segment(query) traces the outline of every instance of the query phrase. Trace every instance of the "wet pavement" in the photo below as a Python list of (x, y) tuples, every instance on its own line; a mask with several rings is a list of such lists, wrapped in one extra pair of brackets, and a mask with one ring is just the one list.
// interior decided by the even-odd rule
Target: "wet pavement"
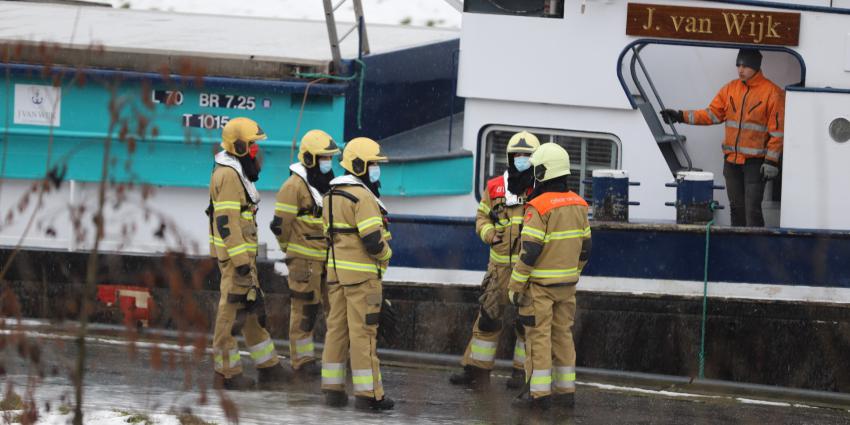
[[(318, 381), (294, 384), (280, 391), (228, 392), (225, 396), (237, 406), (240, 423), (247, 424), (440, 424), (747, 424), (850, 424), (850, 406), (845, 409), (813, 408), (790, 402), (761, 401), (717, 394), (709, 395), (678, 392), (662, 388), (635, 388), (629, 384), (585, 382), (580, 374), (575, 408), (536, 414), (510, 406), (515, 393), (505, 390), (506, 372), (497, 372), (488, 391), (475, 391), (448, 385), (449, 369), (424, 365), (385, 364), (382, 371), (386, 391), (397, 403), (394, 412), (368, 413), (353, 410), (353, 397), (348, 407), (340, 409), (324, 407)], [(111, 337), (91, 338), (87, 345), (90, 358), (85, 379), (85, 404), (87, 412), (109, 411), (167, 413), (190, 411), (203, 419), (221, 424), (227, 423), (219, 394), (213, 391), (201, 391), (211, 383), (212, 367), (208, 354), (198, 361), (192, 361), (189, 348), (181, 349), (172, 343), (157, 345), (137, 343), (132, 350), (124, 340)], [(27, 341), (37, 343), (41, 348), (41, 364), (46, 377), (34, 384), (36, 404), (45, 411), (47, 403), (54, 409), (73, 400), (73, 391), (68, 378), (77, 351), (72, 336), (43, 333), (27, 333)], [(10, 382), (17, 393), (23, 394), (33, 367), (23, 360), (13, 340), (7, 339), (3, 353), (3, 362), (7, 374), (1, 380), (4, 392)], [(247, 375), (254, 375), (249, 358), (242, 353)]]

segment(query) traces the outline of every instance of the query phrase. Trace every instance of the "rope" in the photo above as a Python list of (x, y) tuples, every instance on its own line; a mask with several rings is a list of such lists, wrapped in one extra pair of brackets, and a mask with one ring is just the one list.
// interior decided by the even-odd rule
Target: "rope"
[(314, 84), (324, 80), (324, 78), (318, 78), (308, 83), (305, 89), (304, 95), (303, 95), (300, 109), (290, 150), (290, 158), (289, 163), (294, 163), (295, 147), (296, 147), (304, 110), (305, 110), (306, 102), (308, 98), (308, 94), (311, 87)]
[[(705, 253), (704, 262), (704, 278), (703, 299), (701, 325), (701, 336), (699, 358), (698, 358), (699, 370), (698, 375), (700, 379), (704, 379), (705, 353), (705, 340), (706, 330), (707, 308), (707, 296), (708, 274), (708, 268), (710, 240), (710, 227), (714, 224), (715, 220), (712, 218), (706, 225)], [(717, 201), (712, 201), (709, 206), (712, 212), (717, 208)]]
[(362, 129), (362, 106), (364, 85), (366, 70), (366, 65), (361, 59), (353, 59), (359, 66), (358, 70), (349, 76), (341, 76), (319, 73), (297, 73), (296, 76), (300, 78), (314, 78), (327, 79), (341, 81), (350, 81), (355, 79), (359, 79), (358, 86), (357, 125), (358, 129)]

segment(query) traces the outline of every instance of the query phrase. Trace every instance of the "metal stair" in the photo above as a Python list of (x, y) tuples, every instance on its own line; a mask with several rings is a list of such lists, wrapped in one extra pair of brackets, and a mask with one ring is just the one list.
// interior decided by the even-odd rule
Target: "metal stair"
[(342, 41), (358, 28), (360, 28), (360, 45), (359, 49), (360, 55), (369, 53), (369, 46), (361, 0), (352, 0), (353, 4), (356, 21), (354, 25), (350, 28), (339, 38), (336, 23), (335, 12), (348, 0), (341, 0), (334, 5), (331, 0), (323, 0), (323, 4), (324, 8), (329, 40), (333, 59), (333, 72), (340, 72), (341, 68), (341, 60), (340, 45)]

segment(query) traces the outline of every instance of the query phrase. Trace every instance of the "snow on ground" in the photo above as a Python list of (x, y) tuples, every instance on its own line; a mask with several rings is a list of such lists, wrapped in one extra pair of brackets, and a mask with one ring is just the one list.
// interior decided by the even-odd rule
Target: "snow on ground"
[[(88, 410), (84, 412), (85, 422), (89, 424), (106, 425), (124, 425), (128, 424), (130, 420), (137, 420), (137, 423), (144, 424), (146, 419), (151, 423), (159, 425), (180, 425), (180, 422), (176, 416), (164, 414), (151, 414), (137, 415), (136, 413), (104, 410)], [(52, 412), (50, 413), (39, 413), (39, 417), (34, 425), (66, 425), (70, 423), (73, 417), (73, 413), (68, 413)], [(14, 416), (21, 413), (21, 411), (9, 411), (8, 413)]]
[[(176, 12), (282, 18), (324, 20), (324, 9), (320, 0), (245, 0), (241, 1), (225, 0), (91, 0), (109, 3), (116, 7), (128, 7), (132, 9), (172, 11)], [(416, 26), (432, 26), (450, 28), (459, 28), (461, 23), (461, 14), (443, 0), (362, 0), (366, 23), (397, 24), (408, 24)], [(353, 1), (349, 0), (335, 13), (338, 21), (349, 22), (354, 20)], [(340, 0), (333, 0), (333, 4), (337, 4)]]

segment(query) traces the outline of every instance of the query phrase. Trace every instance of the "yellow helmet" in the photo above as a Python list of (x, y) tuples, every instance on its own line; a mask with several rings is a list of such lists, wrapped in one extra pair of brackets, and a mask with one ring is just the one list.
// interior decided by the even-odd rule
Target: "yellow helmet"
[(231, 154), (241, 158), (249, 153), (251, 145), (260, 140), (266, 140), (266, 135), (255, 121), (244, 117), (239, 117), (229, 120), (222, 130), (222, 140), (221, 147)]
[(538, 138), (533, 134), (527, 131), (520, 131), (512, 136), (509, 140), (507, 146), (506, 151), (508, 155), (515, 153), (521, 153), (532, 154), (540, 145)]
[(340, 152), (339, 148), (330, 135), (321, 130), (315, 129), (309, 131), (302, 137), (299, 148), (298, 159), (305, 167), (310, 168), (315, 166), (317, 162), (316, 157), (320, 156), (335, 155)]
[(537, 181), (546, 181), (558, 177), (570, 174), (570, 162), (569, 155), (565, 149), (556, 143), (545, 143), (538, 148), (530, 157), (530, 161), (534, 169), (534, 176)]
[(355, 176), (363, 176), (367, 171), (368, 162), (384, 162), (389, 159), (381, 153), (379, 144), (370, 138), (363, 137), (359, 137), (349, 141), (344, 148), (341, 162), (341, 166)]

